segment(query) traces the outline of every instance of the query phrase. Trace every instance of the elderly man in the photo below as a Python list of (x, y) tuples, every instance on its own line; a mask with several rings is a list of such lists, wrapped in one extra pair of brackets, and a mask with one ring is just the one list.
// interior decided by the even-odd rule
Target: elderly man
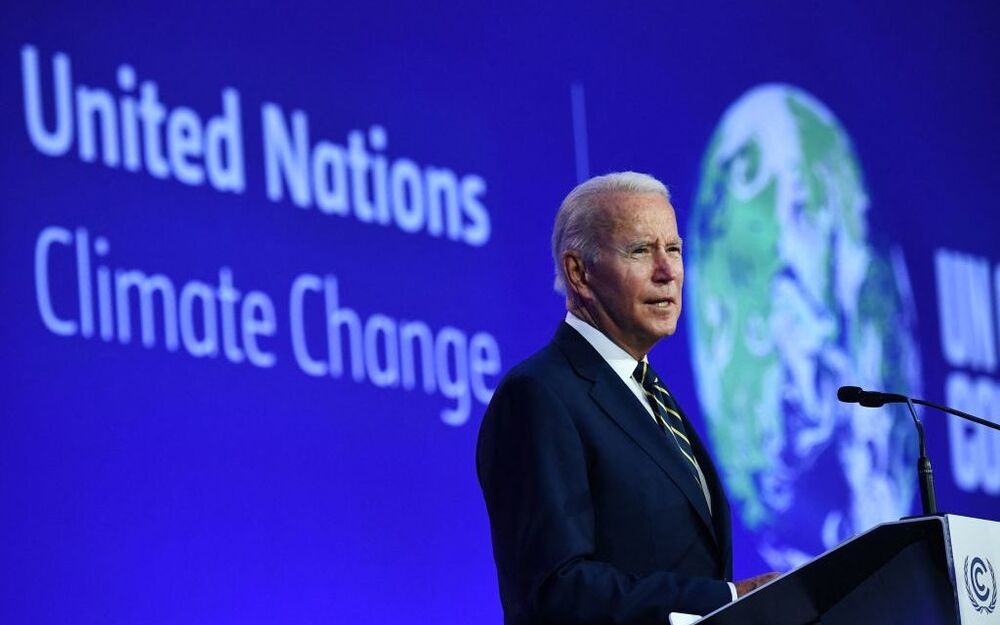
[(682, 245), (667, 188), (650, 176), (626, 171), (593, 178), (576, 187), (560, 206), (552, 238), (557, 290), (566, 295), (567, 314), (550, 345), (511, 370), (496, 392), (481, 425), (476, 463), (488, 510), (506, 624), (551, 623), (665, 623), (672, 611), (705, 614), (773, 578), (773, 573), (731, 585), (731, 535), (729, 507), (710, 457), (667, 387), (648, 364), (647, 354), (659, 340), (675, 332), (681, 310), (683, 274)]

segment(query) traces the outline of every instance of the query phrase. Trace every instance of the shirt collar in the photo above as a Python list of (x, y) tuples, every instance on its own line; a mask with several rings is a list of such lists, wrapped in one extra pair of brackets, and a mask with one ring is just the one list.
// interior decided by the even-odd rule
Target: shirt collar
[(567, 312), (565, 322), (582, 336), (599, 354), (622, 380), (627, 384), (633, 379), (632, 375), (639, 362), (599, 330), (579, 318), (571, 312)]

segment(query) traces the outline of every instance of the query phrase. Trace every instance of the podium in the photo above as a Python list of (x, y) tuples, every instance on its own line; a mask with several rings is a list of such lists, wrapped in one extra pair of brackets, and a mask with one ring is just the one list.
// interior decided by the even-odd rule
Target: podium
[(880, 525), (844, 543), (819, 557), (697, 621), (699, 625), (863, 625), (869, 624), (946, 625), (1000, 625), (1000, 603), (997, 599), (1000, 576), (1000, 523), (952, 515), (908, 519)]

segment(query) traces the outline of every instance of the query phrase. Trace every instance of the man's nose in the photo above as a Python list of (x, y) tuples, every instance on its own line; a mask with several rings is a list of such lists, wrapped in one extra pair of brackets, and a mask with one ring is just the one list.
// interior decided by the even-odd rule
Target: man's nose
[(661, 248), (656, 251), (653, 256), (654, 265), (653, 280), (659, 282), (667, 282), (676, 278), (681, 261), (672, 253)]

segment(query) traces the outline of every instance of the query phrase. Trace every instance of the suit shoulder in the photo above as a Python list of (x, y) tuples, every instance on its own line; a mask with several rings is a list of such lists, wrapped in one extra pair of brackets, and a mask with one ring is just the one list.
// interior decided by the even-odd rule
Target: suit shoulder
[(551, 344), (515, 366), (506, 374), (494, 393), (481, 422), (477, 444), (477, 466), (481, 482), (485, 485), (488, 475), (496, 474), (490, 469), (498, 464), (503, 465), (512, 457), (517, 457), (532, 450), (544, 450), (556, 446), (571, 446), (568, 441), (579, 440), (572, 403), (569, 399), (580, 395), (584, 391), (569, 362), (558, 347)]
[(497, 390), (497, 394), (516, 389), (522, 390), (528, 388), (546, 389), (557, 394), (568, 384), (577, 382), (577, 378), (570, 363), (563, 352), (555, 344), (550, 344), (514, 366), (502, 379)]

